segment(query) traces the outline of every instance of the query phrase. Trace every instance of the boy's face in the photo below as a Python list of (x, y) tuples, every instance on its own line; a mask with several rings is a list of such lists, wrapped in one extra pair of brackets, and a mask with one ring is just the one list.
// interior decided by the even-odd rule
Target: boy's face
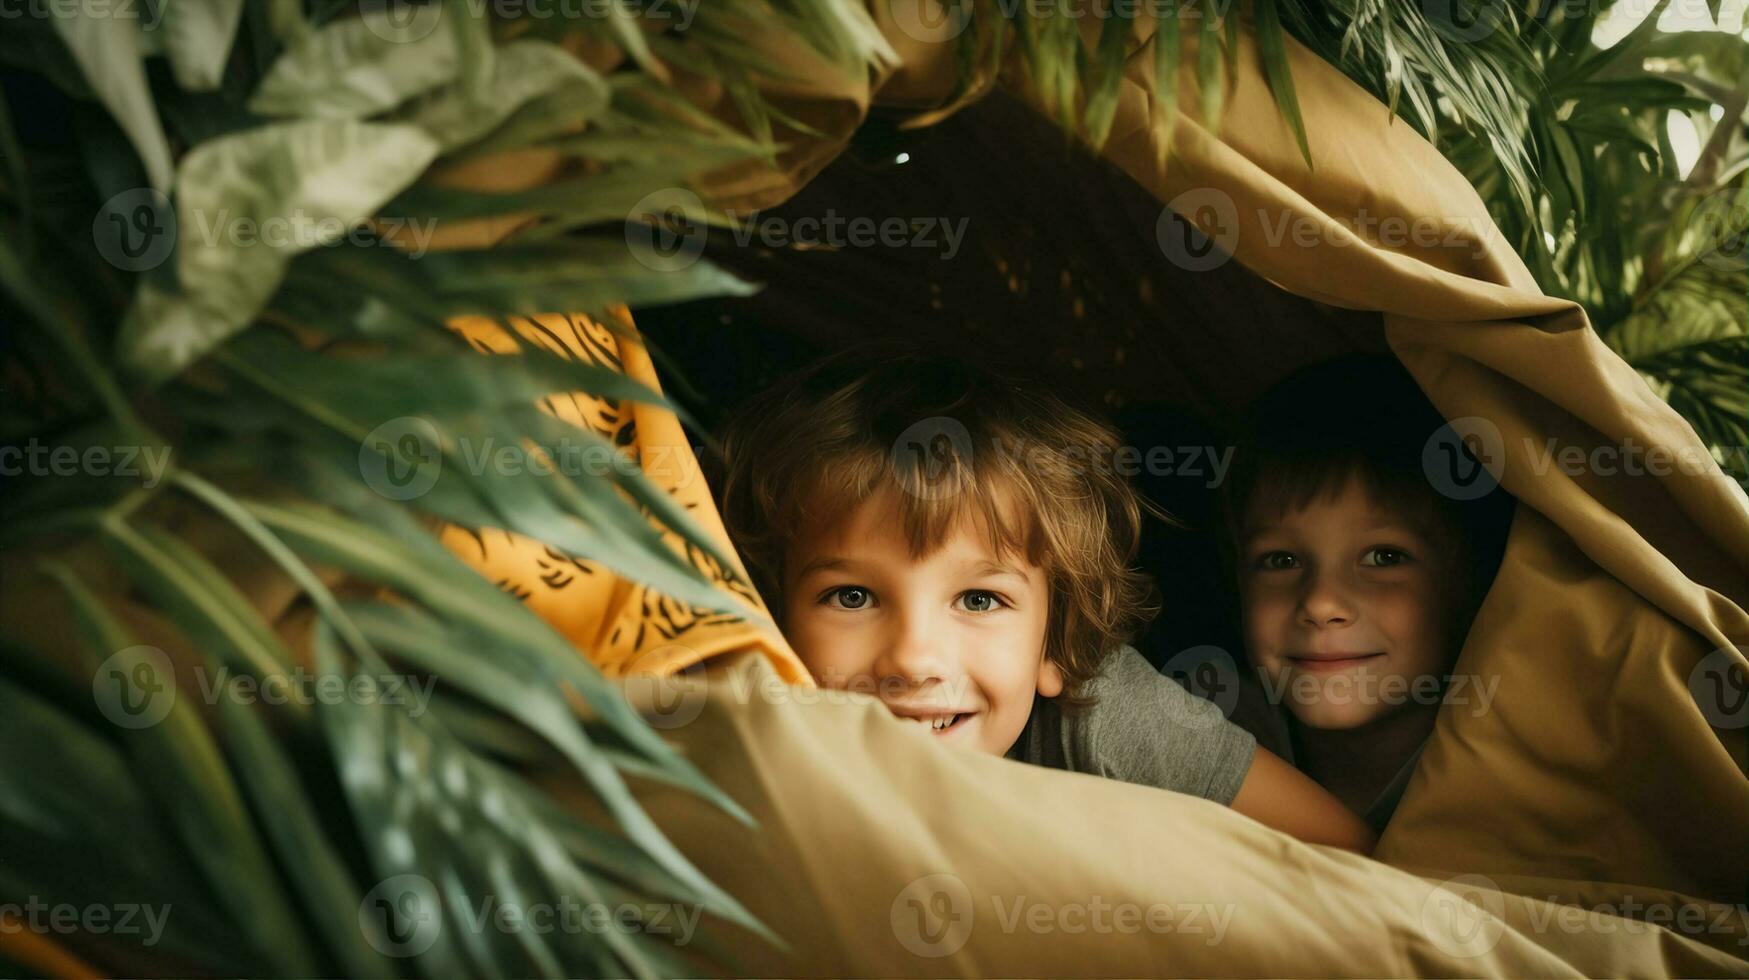
[(1438, 547), (1399, 512), (1372, 499), (1359, 481), (1350, 479), (1338, 494), (1321, 496), (1306, 507), (1276, 517), (1254, 504), (1247, 517), (1240, 572), (1244, 627), (1250, 656), (1302, 724), (1321, 729), (1352, 729), (1435, 698), (1433, 680), (1447, 674), (1459, 647), (1461, 560), (1449, 547)]
[(824, 686), (877, 693), (892, 713), (930, 727), (936, 737), (991, 753), (1004, 754), (1018, 738), (1030, 714), (1035, 692), (1051, 698), (1063, 690), (1061, 674), (1044, 656), (1050, 589), (1044, 570), (1016, 556), (995, 554), (987, 538), (969, 521), (962, 522), (932, 553), (920, 558), (911, 556), (892, 490), (875, 495), (835, 525), (799, 537), (786, 552), (782, 618), (785, 633), (816, 680)]

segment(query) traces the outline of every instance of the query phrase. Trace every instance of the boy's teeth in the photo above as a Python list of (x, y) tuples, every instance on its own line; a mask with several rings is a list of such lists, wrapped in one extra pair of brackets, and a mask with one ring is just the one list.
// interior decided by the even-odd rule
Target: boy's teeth
[(907, 719), (919, 724), (928, 726), (933, 730), (942, 730), (951, 726), (962, 715), (956, 713), (947, 715), (929, 716), (912, 716)]
[(928, 725), (931, 732), (940, 732), (945, 728), (951, 728), (956, 721), (965, 716), (956, 712), (953, 714), (913, 714), (913, 716), (906, 716), (906, 721), (915, 721), (916, 725)]

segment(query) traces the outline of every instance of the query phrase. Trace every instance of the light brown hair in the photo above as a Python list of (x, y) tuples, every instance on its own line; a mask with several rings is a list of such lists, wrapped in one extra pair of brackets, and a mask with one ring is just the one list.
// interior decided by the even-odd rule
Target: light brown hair
[(1022, 555), (1047, 575), (1050, 602), (1045, 654), (1064, 674), (1065, 696), (1073, 701), (1109, 655), (1149, 622), (1157, 610), (1151, 579), (1131, 566), (1138, 547), (1144, 509), (1154, 512), (1110, 462), (1121, 443), (1113, 429), (1050, 395), (956, 360), (909, 353), (863, 351), (831, 356), (747, 402), (727, 427), (723, 440), (726, 471), (719, 483), (723, 519), (762, 596), (782, 615), (785, 551), (803, 529), (830, 527), (882, 490), (893, 487), (913, 556), (925, 556), (941, 544), (961, 520), (971, 518), (999, 555)]

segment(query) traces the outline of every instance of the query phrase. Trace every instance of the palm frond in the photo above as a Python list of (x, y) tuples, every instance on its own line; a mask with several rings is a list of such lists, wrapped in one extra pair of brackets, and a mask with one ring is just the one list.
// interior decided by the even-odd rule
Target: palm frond
[(1749, 231), (1749, 195), (1741, 178), (1736, 185), (1710, 197), (1685, 201), (1661, 239), (1655, 276), (1646, 280), (1627, 315), (1599, 330), (1603, 339), (1647, 378), (1649, 384), (1693, 425), (1722, 466), (1740, 481), (1749, 481), (1749, 463), (1743, 447), (1749, 446), (1749, 295), (1744, 291), (1745, 265), (1744, 240)]

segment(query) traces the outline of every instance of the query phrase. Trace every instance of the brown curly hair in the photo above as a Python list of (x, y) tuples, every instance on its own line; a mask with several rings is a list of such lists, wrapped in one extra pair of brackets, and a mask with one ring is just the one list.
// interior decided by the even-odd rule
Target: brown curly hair
[(914, 556), (928, 555), (965, 516), (972, 515), (998, 555), (1022, 555), (1047, 574), (1051, 597), (1045, 654), (1064, 675), (1066, 699), (1075, 700), (1109, 655), (1132, 638), (1158, 612), (1152, 580), (1134, 567), (1144, 512), (1166, 516), (1140, 496), (1112, 463), (1121, 441), (1112, 428), (1046, 394), (958, 360), (905, 352), (852, 351), (818, 362), (751, 400), (733, 418), (723, 434), (724, 473), (718, 482), (723, 519), (759, 590), (773, 610), (783, 610), (784, 554), (801, 529), (835, 524), (885, 487), (896, 487), (901, 519)]

